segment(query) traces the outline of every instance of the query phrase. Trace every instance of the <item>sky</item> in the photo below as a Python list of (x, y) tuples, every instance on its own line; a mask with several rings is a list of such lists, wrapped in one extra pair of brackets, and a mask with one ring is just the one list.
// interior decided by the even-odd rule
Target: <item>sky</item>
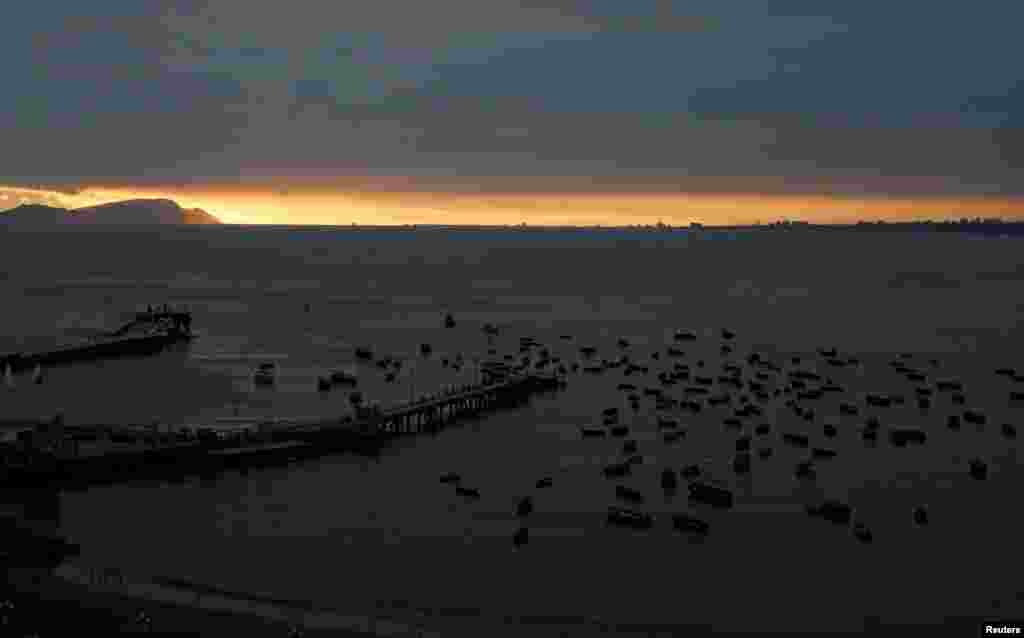
[(347, 0), (341, 3), (318, 0), (102, 0), (38, 0), (6, 8), (0, 36), (0, 210), (26, 201), (81, 206), (138, 196), (169, 197), (233, 223), (553, 223), (748, 223), (789, 217), (818, 221), (995, 216), (1024, 218), (1024, 86), (1018, 64), (1024, 53), (1017, 31), (1024, 17), (1024, 4), (1015, 1), (858, 3), (841, 0), (586, 0)]

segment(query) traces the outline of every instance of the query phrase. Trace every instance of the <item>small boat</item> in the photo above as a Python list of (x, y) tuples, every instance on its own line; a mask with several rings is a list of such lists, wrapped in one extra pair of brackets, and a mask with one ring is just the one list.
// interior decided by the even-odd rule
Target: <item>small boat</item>
[(653, 525), (653, 519), (650, 514), (613, 506), (608, 508), (606, 519), (607, 523), (619, 526), (631, 527), (637, 529), (650, 529)]
[(358, 384), (358, 378), (354, 371), (339, 370), (331, 372), (329, 376), (331, 382), (337, 384), (354, 386)]
[(929, 521), (928, 510), (923, 506), (917, 506), (913, 508), (912, 513), (914, 523), (919, 526), (923, 526), (927, 525)]
[(516, 513), (515, 511), (517, 517), (524, 517), (528, 516), (532, 513), (534, 508), (532, 499), (529, 497), (525, 497), (517, 504)]
[(683, 467), (680, 471), (680, 476), (688, 480), (693, 480), (701, 475), (701, 470), (699, 466), (695, 465), (689, 465)]
[(606, 478), (620, 478), (631, 474), (632, 465), (628, 463), (614, 463), (603, 468), (602, 472)]
[(667, 491), (675, 490), (678, 486), (678, 479), (676, 473), (672, 470), (667, 468), (662, 470), (660, 482), (663, 489)]
[(663, 442), (667, 444), (675, 443), (684, 438), (686, 433), (684, 430), (675, 430), (663, 434)]
[(513, 536), (513, 544), (515, 548), (521, 547), (529, 542), (529, 535), (528, 528), (524, 527), (520, 527), (517, 531)]
[(829, 499), (816, 506), (806, 506), (805, 511), (810, 517), (820, 518), (838, 525), (846, 525), (850, 523), (853, 513), (853, 509), (850, 505), (834, 499)]
[(748, 474), (751, 470), (751, 454), (748, 452), (737, 452), (733, 459), (733, 469), (736, 474)]
[(697, 534), (703, 536), (709, 533), (710, 527), (708, 523), (698, 518), (685, 514), (674, 514), (672, 517), (673, 526), (677, 531), (681, 532)]
[(866, 396), (866, 401), (869, 406), (880, 407), (888, 407), (893, 403), (890, 397), (883, 395), (870, 394)]
[(969, 475), (976, 480), (985, 480), (988, 475), (988, 466), (983, 460), (975, 458), (969, 461)]
[(805, 460), (797, 463), (795, 470), (795, 477), (803, 479), (814, 479), (817, 475), (813, 461), (809, 460)]
[(794, 433), (783, 433), (782, 440), (786, 443), (794, 447), (805, 448), (809, 447), (809, 439), (806, 435)]
[(264, 363), (261, 363), (254, 372), (252, 379), (254, 384), (261, 385), (272, 385), (276, 383), (277, 365), (275, 362), (268, 362)]
[(723, 508), (731, 508), (733, 504), (733, 495), (731, 491), (706, 483), (700, 482), (690, 483), (689, 490), (691, 499), (711, 506)]
[(354, 349), (354, 354), (356, 358), (364, 360), (371, 360), (373, 357), (372, 350), (367, 347), (358, 347)]
[(926, 433), (922, 430), (915, 428), (893, 428), (889, 433), (890, 442), (895, 446), (900, 447), (904, 447), (910, 443), (914, 443), (923, 445), (926, 441)]
[(863, 523), (857, 522), (853, 528), (853, 536), (859, 541), (866, 544), (870, 544), (873, 540), (873, 534), (870, 529)]
[(645, 499), (642, 493), (637, 490), (620, 485), (616, 485), (615, 490), (616, 497), (622, 500), (634, 503), (640, 504), (644, 503)]

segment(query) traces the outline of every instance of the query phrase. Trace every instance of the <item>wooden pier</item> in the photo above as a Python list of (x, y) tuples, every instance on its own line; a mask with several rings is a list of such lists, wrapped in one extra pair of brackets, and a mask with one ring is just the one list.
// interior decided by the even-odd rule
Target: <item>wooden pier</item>
[[(522, 404), (531, 396), (540, 392), (559, 389), (565, 383), (558, 378), (551, 376), (529, 375), (509, 378), (499, 382), (470, 387), (466, 390), (398, 406), (382, 412), (366, 414), (364, 418), (350, 426), (365, 435), (389, 437), (427, 433), (435, 433), (462, 417), (477, 415)], [(335, 420), (294, 426), (281, 431), (287, 436), (294, 439), (324, 434), (339, 423)]]
[(99, 338), (45, 352), (27, 353), (17, 352), (0, 355), (0, 372), (9, 366), (14, 373), (37, 366), (61, 365), (75, 362), (131, 356), (144, 356), (158, 353), (172, 345), (192, 338), (190, 312), (167, 310), (140, 312), (126, 325)]
[[(199, 436), (194, 440), (87, 456), (77, 455), (35, 454), (31, 463), (0, 466), (0, 484), (12, 487), (57, 486), (68, 489), (140, 479), (183, 478), (189, 475), (206, 476), (224, 470), (285, 463), (342, 452), (376, 455), (394, 438), (437, 432), (465, 418), (523, 404), (534, 394), (562, 389), (565, 380), (552, 376), (527, 375), (508, 378), (500, 382), (470, 387), (465, 390), (399, 406), (383, 411), (367, 411), (358, 418), (312, 419), (266, 427), (232, 440), (215, 437)], [(142, 438), (145, 427), (132, 428)]]

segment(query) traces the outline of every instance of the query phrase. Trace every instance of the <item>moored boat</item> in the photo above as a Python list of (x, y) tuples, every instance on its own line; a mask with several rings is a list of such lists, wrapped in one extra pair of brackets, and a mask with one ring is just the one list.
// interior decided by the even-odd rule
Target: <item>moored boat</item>
[(260, 364), (254, 372), (252, 379), (254, 384), (259, 385), (274, 385), (276, 382), (277, 370), (277, 366), (275, 362), (266, 362)]
[(358, 384), (358, 377), (354, 371), (348, 370), (335, 370), (330, 373), (329, 378), (331, 382), (336, 384), (353, 386)]
[(634, 528), (637, 529), (650, 529), (653, 525), (653, 519), (651, 515), (643, 512), (612, 506), (608, 508), (606, 520), (609, 524)]

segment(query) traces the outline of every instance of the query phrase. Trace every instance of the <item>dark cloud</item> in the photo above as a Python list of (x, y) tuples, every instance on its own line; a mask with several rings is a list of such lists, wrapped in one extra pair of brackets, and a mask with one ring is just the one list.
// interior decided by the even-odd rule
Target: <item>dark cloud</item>
[(531, 176), (538, 188), (647, 189), (913, 191), (1020, 193), (1022, 105), (1015, 31), (1024, 13), (1017, 2), (974, 8), (908, 0), (895, 4), (797, 0), (757, 3), (730, 0), (671, 2), (461, 0), (346, 2), (245, 0), (107, 1), (22, 3), (6, 15), (16, 28), (0, 40), (0, 63), (7, 108), (0, 110), (0, 184), (237, 182), (409, 175), (422, 182), (526, 185)]

